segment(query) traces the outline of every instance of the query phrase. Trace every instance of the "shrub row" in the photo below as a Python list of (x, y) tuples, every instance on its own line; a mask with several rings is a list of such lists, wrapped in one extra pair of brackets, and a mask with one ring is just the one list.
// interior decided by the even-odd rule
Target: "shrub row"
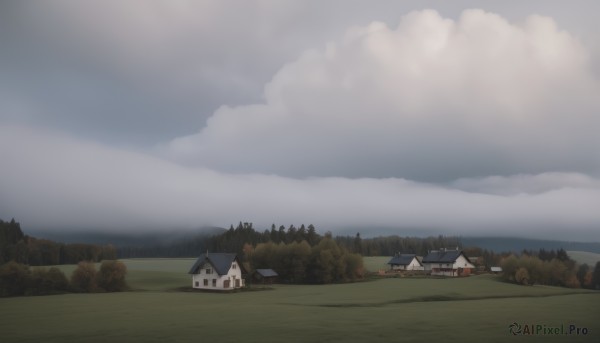
[(92, 262), (80, 262), (68, 281), (64, 273), (56, 267), (31, 269), (29, 266), (12, 261), (0, 266), (0, 297), (4, 297), (28, 295), (41, 295), (58, 294), (72, 292), (86, 293), (91, 292), (115, 292), (127, 290), (127, 285), (125, 280), (126, 272), (126, 267), (121, 261), (103, 261), (98, 272)]

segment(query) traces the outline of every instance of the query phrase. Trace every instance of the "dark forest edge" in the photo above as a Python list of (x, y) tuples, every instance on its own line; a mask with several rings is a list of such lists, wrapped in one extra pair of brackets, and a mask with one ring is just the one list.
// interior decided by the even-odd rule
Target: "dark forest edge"
[(111, 260), (104, 260), (101, 264), (98, 272), (94, 263), (82, 261), (72, 273), (69, 280), (60, 269), (55, 267), (31, 269), (28, 265), (11, 261), (0, 265), (0, 297), (47, 295), (70, 293), (96, 293), (124, 291), (128, 289), (126, 281), (127, 268), (123, 262)]
[[(228, 230), (216, 227), (202, 228), (195, 231), (175, 231), (132, 234), (119, 233), (79, 232), (66, 233), (33, 231), (38, 238), (23, 234), (19, 224), (14, 219), (7, 223), (0, 219), (0, 263), (11, 260), (32, 265), (75, 264), (82, 260), (95, 261), (119, 258), (184, 257), (197, 257), (199, 253), (207, 250), (215, 252), (241, 252), (245, 243), (253, 245), (270, 242), (287, 244), (304, 240), (312, 247), (318, 243), (323, 237), (313, 225), (295, 227), (293, 224), (288, 227), (274, 225), (263, 231), (254, 229), (252, 223), (239, 223), (235, 229), (232, 224)], [(519, 253), (525, 250), (573, 250), (600, 253), (600, 242), (584, 243), (500, 237), (464, 237), (454, 236), (402, 237), (398, 235), (363, 238), (357, 234), (352, 236), (335, 236), (334, 240), (341, 246), (353, 253), (358, 253), (364, 256), (392, 256), (399, 252), (416, 254), (424, 257), (430, 250), (454, 247), (463, 248), (476, 248), (475, 255), (480, 256), (485, 251), (490, 254), (505, 252)]]
[(0, 264), (10, 261), (34, 266), (49, 265), (76, 264), (82, 261), (98, 262), (104, 260), (115, 260), (117, 257), (117, 250), (112, 244), (101, 245), (82, 243), (74, 243), (66, 244), (44, 239), (40, 239), (26, 235), (21, 229), (20, 224), (13, 219), (9, 222), (5, 222), (0, 219)]

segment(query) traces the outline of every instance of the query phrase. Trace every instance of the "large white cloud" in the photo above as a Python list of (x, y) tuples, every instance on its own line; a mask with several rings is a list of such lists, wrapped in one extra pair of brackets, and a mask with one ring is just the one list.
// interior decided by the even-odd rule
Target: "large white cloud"
[(600, 164), (597, 148), (600, 143), (596, 130), (600, 125), (600, 87), (590, 70), (587, 51), (576, 39), (558, 28), (552, 19), (534, 15), (519, 24), (513, 24), (497, 15), (479, 10), (467, 10), (455, 21), (443, 18), (436, 11), (426, 10), (405, 15), (395, 29), (378, 22), (349, 30), (343, 39), (328, 44), (327, 48), (307, 51), (295, 61), (284, 66), (265, 87), (263, 103), (234, 107), (223, 106), (215, 112), (198, 134), (175, 139), (161, 148), (163, 153), (176, 161), (234, 172), (260, 172), (299, 176), (400, 177), (425, 180), (449, 180), (461, 177), (566, 171), (597, 172)]
[[(6, 220), (13, 216), (22, 222), (24, 227), (39, 230), (59, 229), (68, 230), (146, 230), (191, 228), (206, 225), (227, 226), (240, 220), (253, 222), (259, 228), (267, 228), (271, 223), (284, 224), (313, 223), (321, 230), (355, 229), (366, 235), (387, 228), (398, 234), (443, 234), (512, 235), (580, 240), (598, 240), (600, 179), (581, 174), (523, 175), (493, 179), (463, 179), (447, 186), (421, 183), (398, 178), (380, 179), (367, 178), (351, 179), (341, 177), (297, 179), (271, 175), (219, 173), (205, 168), (184, 167), (140, 153), (112, 148), (41, 130), (17, 126), (0, 126), (0, 158), (2, 165), (0, 172), (0, 217)], [(510, 194), (499, 194), (498, 188), (511, 190)]]

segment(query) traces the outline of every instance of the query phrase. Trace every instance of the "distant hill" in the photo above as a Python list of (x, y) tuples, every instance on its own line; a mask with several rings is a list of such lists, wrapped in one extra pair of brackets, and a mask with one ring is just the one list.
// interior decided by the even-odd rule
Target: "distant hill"
[(563, 249), (569, 251), (576, 251), (594, 253), (600, 253), (600, 242), (575, 242), (561, 241), (543, 240), (507, 237), (460, 237), (463, 247), (478, 247), (490, 250), (496, 252), (520, 252), (523, 250), (537, 250), (541, 249), (552, 250)]
[(120, 232), (80, 231), (70, 232), (72, 231), (40, 231), (30, 230), (31, 234), (37, 237), (65, 243), (111, 244), (117, 247), (130, 246), (144, 246), (160, 244), (167, 244), (193, 238), (210, 236), (222, 234), (226, 231), (224, 228), (216, 227), (203, 227), (196, 230), (170, 230), (151, 232)]
[[(59, 242), (70, 243), (111, 244), (118, 248), (146, 247), (154, 249), (158, 246), (162, 248), (193, 244), (204, 247), (200, 242), (208, 237), (225, 233), (226, 229), (218, 227), (203, 227), (196, 230), (185, 231), (181, 230), (176, 230), (157, 232), (131, 233), (114, 233), (93, 231), (87, 232), (83, 231), (71, 232), (41, 231), (30, 231), (33, 236)], [(471, 247), (478, 247), (496, 252), (520, 252), (524, 250), (537, 250), (541, 249), (552, 250), (562, 249), (567, 251), (584, 252), (600, 254), (600, 242), (575, 242), (531, 239), (511, 237), (457, 237), (464, 248)], [(119, 249), (122, 253), (127, 249)]]

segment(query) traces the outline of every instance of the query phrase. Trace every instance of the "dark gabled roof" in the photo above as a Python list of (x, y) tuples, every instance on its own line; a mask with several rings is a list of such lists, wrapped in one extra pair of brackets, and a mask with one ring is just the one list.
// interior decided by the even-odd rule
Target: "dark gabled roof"
[(262, 277), (277, 277), (278, 275), (274, 270), (270, 269), (257, 269), (254, 271)]
[(469, 259), (463, 253), (461, 250), (440, 250), (438, 251), (431, 251), (428, 255), (423, 258), (423, 263), (454, 263), (458, 258), (462, 254), (469, 263), (471, 263)]
[[(213, 267), (218, 275), (223, 275), (227, 274), (233, 262), (237, 259), (237, 255), (233, 253), (206, 253), (199, 257), (194, 264), (188, 273), (189, 274), (197, 274), (199, 269), (203, 265), (208, 261)], [(238, 264), (241, 269), (241, 265), (239, 262)]]
[[(398, 255), (395, 255), (388, 263), (388, 264), (393, 265), (409, 265), (416, 256), (415, 254), (402, 254)], [(417, 258), (417, 263), (418, 261), (420, 265), (420, 263)]]

